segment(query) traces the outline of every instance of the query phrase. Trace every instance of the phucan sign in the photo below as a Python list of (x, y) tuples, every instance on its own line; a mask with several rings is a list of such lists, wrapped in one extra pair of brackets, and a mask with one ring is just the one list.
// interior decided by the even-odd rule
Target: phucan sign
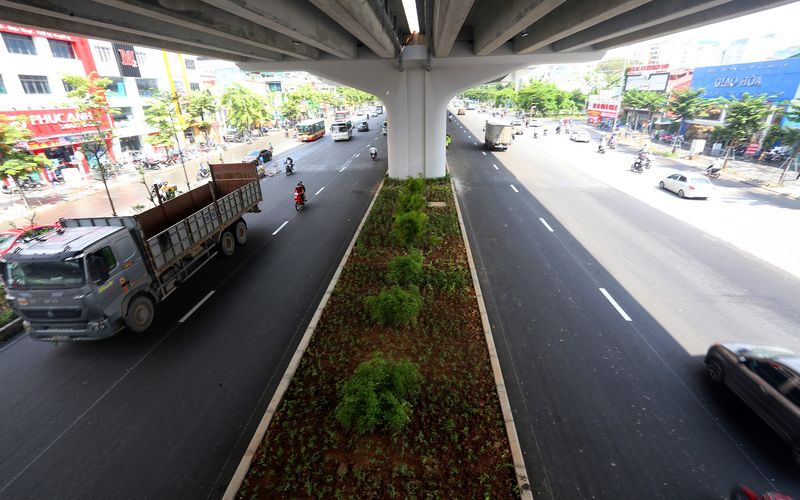
[(800, 83), (800, 59), (782, 59), (784, 60), (767, 61), (721, 66), (695, 68), (691, 85), (693, 89), (705, 89), (704, 97), (711, 98), (721, 97), (738, 99), (745, 93), (752, 95), (767, 94), (768, 98), (773, 101), (791, 100), (797, 96), (798, 87)]
[[(10, 118), (25, 117), (19, 122), (31, 132), (33, 141), (61, 136), (98, 132), (91, 122), (91, 115), (87, 112), (80, 112), (72, 107), (65, 109), (30, 110), (20, 111), (0, 111), (0, 115), (4, 115)], [(101, 120), (101, 130), (110, 130), (111, 125), (106, 115)]]

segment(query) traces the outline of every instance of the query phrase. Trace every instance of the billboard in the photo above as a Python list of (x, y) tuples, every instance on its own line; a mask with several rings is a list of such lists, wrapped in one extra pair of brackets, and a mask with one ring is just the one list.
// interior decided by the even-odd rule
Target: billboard
[(790, 100), (797, 97), (798, 85), (800, 85), (800, 59), (796, 58), (779, 60), (696, 68), (691, 85), (692, 89), (705, 89), (704, 97), (709, 98), (721, 97), (726, 98), (740, 98), (743, 93), (754, 95), (767, 94), (772, 101)]
[(134, 77), (139, 78), (141, 76), (134, 48), (132, 45), (116, 43), (112, 43), (113, 48), (119, 71), (121, 76)]
[(641, 74), (634, 75), (630, 74), (626, 75), (625, 90), (665, 91), (666, 90), (670, 75), (668, 71), (663, 73)]

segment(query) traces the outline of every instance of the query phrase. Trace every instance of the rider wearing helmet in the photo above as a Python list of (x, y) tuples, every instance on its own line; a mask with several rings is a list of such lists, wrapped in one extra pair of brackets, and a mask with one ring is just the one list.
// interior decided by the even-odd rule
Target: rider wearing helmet
[(376, 147), (375, 146), (371, 146), (369, 150), (369, 154), (372, 156), (377, 156), (377, 152), (378, 152)]
[(301, 180), (296, 186), (294, 192), (295, 192), (295, 196), (300, 196), (302, 200), (305, 204), (306, 200), (305, 193), (305, 187), (302, 182)]

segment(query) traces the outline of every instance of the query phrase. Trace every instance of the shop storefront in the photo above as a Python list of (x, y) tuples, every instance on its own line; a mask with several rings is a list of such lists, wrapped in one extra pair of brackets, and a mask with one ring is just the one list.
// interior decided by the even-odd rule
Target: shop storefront
[[(48, 174), (67, 167), (76, 167), (85, 173), (89, 173), (90, 164), (93, 159), (89, 160), (80, 152), (80, 148), (86, 141), (96, 137), (96, 131), (94, 127), (85, 123), (88, 118), (87, 113), (81, 113), (73, 108), (13, 111), (0, 111), (0, 114), (5, 115), (10, 118), (24, 117), (23, 125), (31, 132), (31, 137), (25, 147), (33, 154), (42, 154), (51, 161), (51, 165), (38, 174), (46, 179), (52, 177)], [(110, 140), (106, 140), (104, 149), (108, 152), (109, 160), (113, 160)], [(111, 128), (108, 118), (104, 118), (101, 129), (108, 132)]]
[(605, 99), (594, 96), (589, 96), (587, 107), (587, 123), (612, 127), (615, 120), (618, 116), (620, 108), (620, 103), (619, 99)]

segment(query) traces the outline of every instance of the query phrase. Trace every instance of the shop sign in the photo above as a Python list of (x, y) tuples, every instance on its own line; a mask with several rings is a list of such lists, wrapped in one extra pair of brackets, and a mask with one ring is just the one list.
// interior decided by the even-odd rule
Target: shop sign
[(58, 40), (67, 41), (75, 41), (73, 37), (64, 34), (51, 32), (39, 29), (33, 29), (0, 23), (0, 32), (4, 32), (22, 35), (32, 36)]
[(670, 64), (649, 64), (651, 65), (632, 66), (627, 68), (626, 73), (629, 74), (638, 74), (647, 71), (647, 72), (668, 69)]
[(112, 45), (117, 62), (119, 71), (121, 76), (134, 77), (139, 78), (141, 76), (135, 51), (133, 45), (114, 43)]
[(692, 89), (705, 89), (704, 98), (714, 98), (718, 97), (739, 99), (745, 93), (756, 95), (766, 94), (769, 101), (780, 101), (794, 98), (800, 84), (800, 59), (786, 59), (779, 60), (721, 66), (695, 68), (691, 85)]
[[(72, 107), (64, 109), (35, 110), (15, 111), (0, 111), (0, 114), (5, 115), (10, 118), (22, 117), (26, 119), (20, 123), (31, 132), (32, 140), (40, 140), (67, 134), (79, 134), (96, 132), (94, 125), (88, 122), (91, 118), (91, 114), (87, 112), (80, 112)], [(106, 130), (111, 129), (109, 119), (104, 116), (102, 120), (101, 129)]]

